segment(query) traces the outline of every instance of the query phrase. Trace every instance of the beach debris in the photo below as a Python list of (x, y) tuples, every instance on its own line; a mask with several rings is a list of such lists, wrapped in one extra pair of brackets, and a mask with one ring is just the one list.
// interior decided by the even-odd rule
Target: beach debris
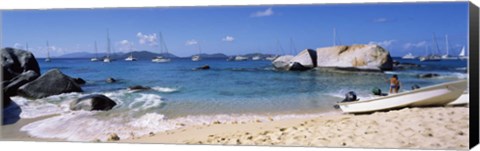
[(115, 101), (112, 100), (106, 96), (101, 94), (91, 94), (93, 95), (88, 95), (75, 100), (71, 102), (70, 107), (71, 110), (85, 110), (89, 111), (98, 110), (105, 111), (110, 110), (115, 106), (117, 105)]
[(22, 96), (30, 98), (36, 98), (36, 99), (64, 93), (75, 92), (84, 92), (81, 88), (74, 80), (74, 79), (64, 74), (58, 69), (53, 69), (48, 71), (43, 75), (32, 81), (24, 85), (19, 88), (17, 93)]
[(111, 133), (108, 137), (108, 139), (106, 140), (111, 141), (116, 141), (120, 140), (120, 137), (115, 133)]
[(115, 83), (117, 80), (112, 77), (108, 77), (106, 80), (107, 83)]
[(214, 121), (213, 124), (221, 124), (221, 122), (219, 121)]

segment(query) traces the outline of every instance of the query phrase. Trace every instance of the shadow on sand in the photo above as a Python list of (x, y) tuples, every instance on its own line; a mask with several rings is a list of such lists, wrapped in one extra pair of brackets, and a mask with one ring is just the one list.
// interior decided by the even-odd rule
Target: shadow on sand
[(12, 101), (8, 106), (3, 109), (2, 114), (2, 125), (7, 125), (16, 123), (20, 118), (20, 115), (22, 111), (20, 107), (16, 103)]

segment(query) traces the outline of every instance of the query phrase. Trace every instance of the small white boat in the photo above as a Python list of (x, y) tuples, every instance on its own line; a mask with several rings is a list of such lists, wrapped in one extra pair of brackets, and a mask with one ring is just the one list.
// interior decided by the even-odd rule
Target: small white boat
[(111, 62), (111, 59), (108, 57), (107, 57), (103, 59), (103, 62), (107, 63)]
[(244, 56), (235, 56), (234, 60), (237, 61), (244, 61), (248, 60), (248, 57)]
[(411, 53), (409, 53), (407, 54), (406, 55), (401, 58), (403, 59), (414, 59), (418, 58)]
[(124, 60), (127, 61), (136, 61), (137, 59), (133, 57), (133, 55), (131, 52), (130, 56), (129, 56)]
[(348, 113), (359, 113), (372, 112), (399, 108), (408, 107), (436, 106), (442, 106), (447, 104), (459, 98), (467, 88), (467, 80), (461, 80), (457, 81), (451, 82), (426, 87), (409, 91), (376, 98), (370, 100), (338, 103), (338, 105), (343, 112)]
[(253, 58), (251, 59), (256, 61), (257, 60), (261, 60), (261, 57), (259, 56), (253, 56), (255, 57), (251, 57)]
[(193, 56), (192, 56), (191, 60), (194, 61), (200, 61), (201, 59), (200, 55), (195, 55)]
[(98, 58), (95, 57), (90, 59), (91, 62), (94, 62), (98, 61)]
[(168, 62), (172, 61), (168, 58), (166, 58), (162, 56), (158, 56), (154, 58), (153, 57), (152, 62), (160, 63)]
[(276, 55), (271, 56), (267, 57), (264, 59), (271, 61), (272, 61), (278, 58), (280, 56)]
[(420, 57), (419, 60), (423, 62), (430, 61), (441, 61), (441, 56), (434, 55), (430, 55), (428, 56)]

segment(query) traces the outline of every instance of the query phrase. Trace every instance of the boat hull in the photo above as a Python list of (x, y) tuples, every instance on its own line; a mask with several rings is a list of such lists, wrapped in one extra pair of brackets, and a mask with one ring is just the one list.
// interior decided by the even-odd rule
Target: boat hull
[(408, 107), (414, 107), (437, 106), (442, 106), (447, 104), (455, 100), (460, 97), (463, 93), (467, 86), (467, 80), (460, 80), (462, 81), (448, 82), (450, 83), (441, 84), (423, 88), (410, 91), (377, 98), (369, 100), (353, 102), (343, 103), (338, 104), (342, 111), (346, 113), (363, 113), (379, 111), (399, 108)]

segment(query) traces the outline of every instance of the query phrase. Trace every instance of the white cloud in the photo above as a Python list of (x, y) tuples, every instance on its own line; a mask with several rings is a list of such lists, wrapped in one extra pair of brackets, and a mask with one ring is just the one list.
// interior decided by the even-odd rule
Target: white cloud
[(378, 23), (383, 23), (388, 21), (388, 19), (386, 18), (377, 18), (373, 20), (373, 22)]
[(270, 16), (274, 14), (274, 10), (273, 12), (272, 8), (269, 8), (263, 11), (258, 11), (254, 13), (251, 14), (251, 17), (263, 17)]
[(380, 42), (373, 41), (371, 41), (367, 44), (371, 45), (374, 44), (379, 45), (383, 47), (389, 47), (392, 43), (396, 41), (397, 40), (387, 40), (383, 41), (378, 41)]
[(424, 47), (428, 44), (427, 43), (426, 41), (421, 41), (416, 43), (412, 43), (408, 42), (410, 43), (405, 43), (404, 45), (404, 49), (419, 48)]
[(127, 40), (122, 40), (116, 43), (117, 49), (117, 50), (124, 51), (131, 51), (129, 50), (133, 49), (134, 43)]
[(197, 43), (199, 42), (194, 39), (190, 40), (187, 40), (185, 43), (185, 45), (194, 45), (199, 44)]
[(140, 32), (138, 32), (136, 36), (138, 37), (139, 41), (139, 42), (141, 45), (158, 46), (157, 38), (157, 34), (156, 33), (150, 34), (144, 34)]
[(223, 38), (222, 37), (222, 41), (231, 42), (235, 40), (236, 39), (232, 36), (227, 36)]

